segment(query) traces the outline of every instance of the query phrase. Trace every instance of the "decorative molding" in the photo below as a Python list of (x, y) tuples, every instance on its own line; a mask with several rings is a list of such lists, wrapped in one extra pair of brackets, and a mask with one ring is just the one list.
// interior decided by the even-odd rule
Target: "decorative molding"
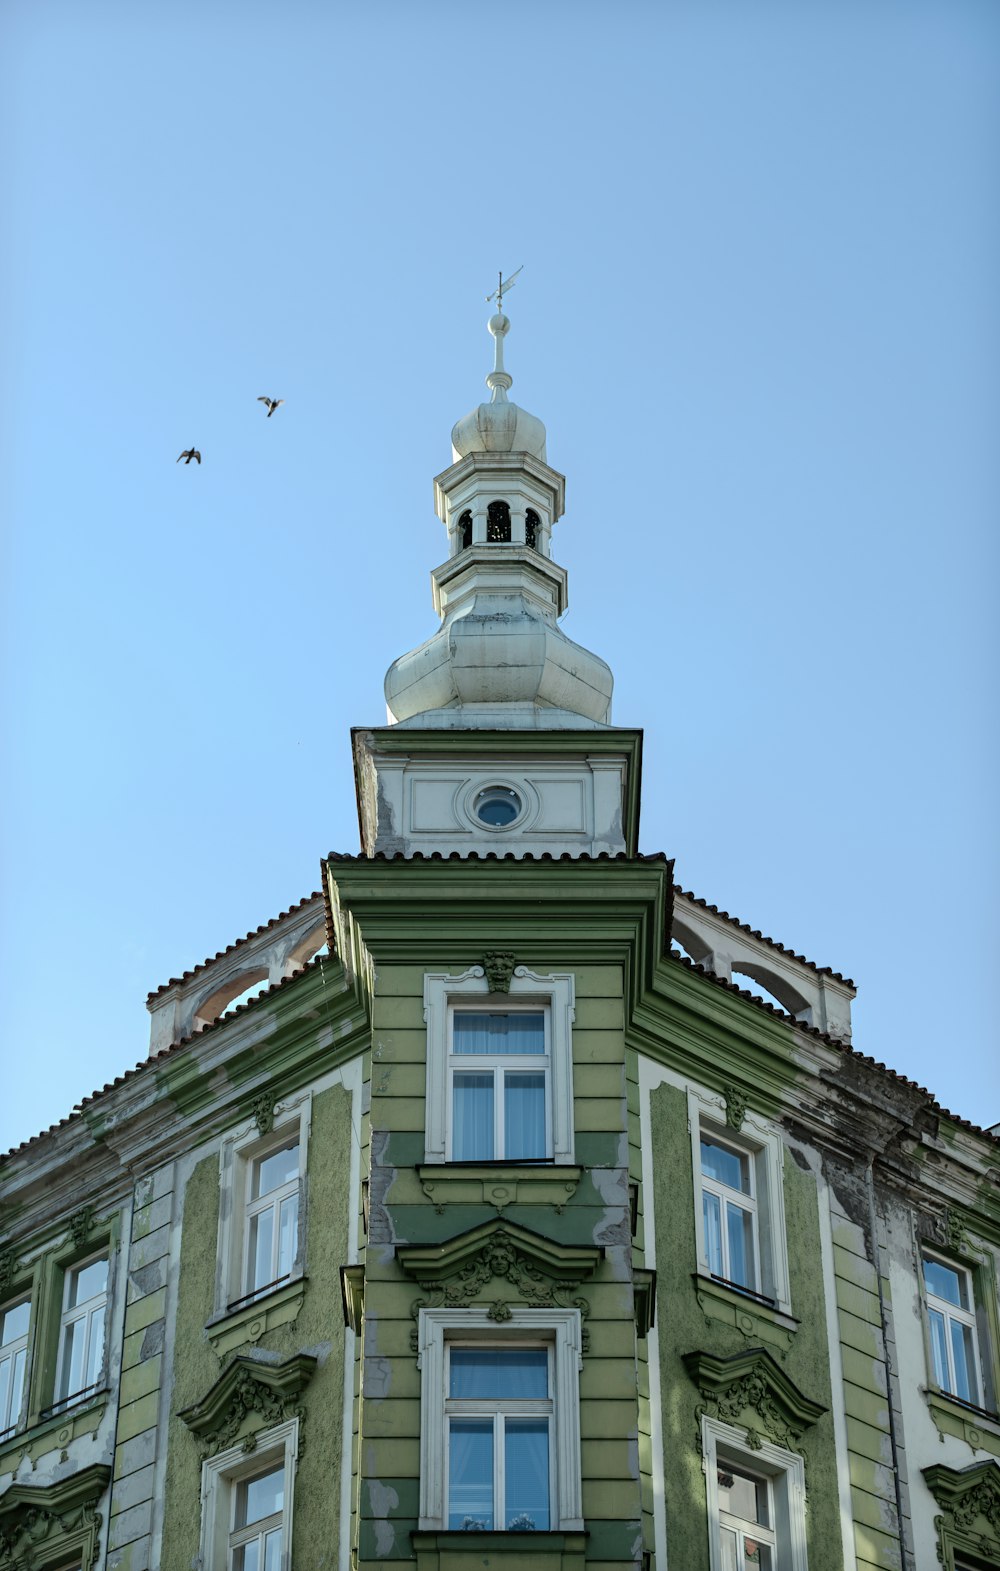
[(402, 1268), (430, 1297), (414, 1301), (410, 1311), (415, 1322), (421, 1308), (466, 1308), (476, 1301), (488, 1303), (487, 1318), (500, 1324), (512, 1318), (507, 1296), (486, 1299), (485, 1291), (493, 1282), (508, 1282), (522, 1303), (532, 1308), (577, 1308), (584, 1322), (590, 1313), (588, 1300), (575, 1295), (582, 1281), (594, 1273), (604, 1254), (602, 1246), (570, 1246), (558, 1244), (511, 1222), (490, 1222), (437, 1246), (400, 1245), (396, 1255)]
[(578, 1166), (533, 1165), (527, 1162), (524, 1166), (464, 1163), (459, 1166), (444, 1164), (422, 1164), (416, 1171), (421, 1190), (439, 1214), (443, 1214), (448, 1203), (493, 1207), (499, 1217), (513, 1205), (550, 1205), (556, 1214), (561, 1214), (578, 1187), (584, 1171)]
[(308, 1279), (303, 1274), (240, 1307), (210, 1321), (206, 1328), (207, 1338), (220, 1360), (241, 1346), (258, 1344), (263, 1336), (283, 1325), (293, 1324), (297, 1319), (304, 1301)]
[(633, 1271), (633, 1287), (634, 1309), (638, 1338), (645, 1338), (655, 1322), (656, 1282), (656, 1270), (636, 1267)]
[(970, 1252), (970, 1240), (958, 1214), (950, 1208), (945, 1214), (944, 1223), (945, 1240), (948, 1248), (956, 1254), (968, 1256)]
[(62, 1480), (46, 1487), (14, 1484), (0, 1498), (0, 1571), (32, 1571), (38, 1567), (75, 1560), (88, 1570), (98, 1563), (102, 1518), (95, 1508), (111, 1481), (111, 1468), (102, 1464), (93, 1464)]
[(515, 954), (511, 951), (487, 951), (482, 958), (482, 964), (490, 993), (508, 994), (516, 962)]
[(258, 1423), (242, 1439), (242, 1452), (249, 1453), (256, 1449), (256, 1430), (272, 1427), (295, 1418), (305, 1420), (306, 1409), (295, 1402), (310, 1380), (318, 1362), (315, 1356), (299, 1353), (278, 1365), (264, 1364), (246, 1355), (237, 1355), (201, 1401), (182, 1411), (178, 1415), (201, 1443), (203, 1461), (235, 1445), (246, 1421), (257, 1415)]
[(254, 1098), (251, 1104), (251, 1115), (261, 1137), (269, 1135), (274, 1125), (276, 1105), (278, 1099), (274, 1091), (270, 1089), (265, 1089)]
[(925, 1391), (925, 1398), (931, 1416), (941, 1436), (950, 1436), (965, 1441), (973, 1451), (988, 1452), (1000, 1459), (1000, 1415), (981, 1409), (971, 1407), (945, 1392), (930, 1388)]
[(365, 1282), (365, 1268), (360, 1263), (340, 1266), (341, 1289), (345, 1326), (357, 1334), (361, 1333), (364, 1304)]
[(828, 1410), (802, 1393), (768, 1350), (758, 1347), (725, 1358), (699, 1351), (684, 1355), (683, 1361), (690, 1377), (700, 1390), (702, 1401), (696, 1412), (699, 1423), (703, 1415), (745, 1429), (748, 1448), (760, 1449), (762, 1435), (775, 1444), (790, 1451), (796, 1450), (803, 1431)]
[(727, 1085), (724, 1089), (724, 1094), (726, 1105), (726, 1125), (737, 1132), (741, 1130), (746, 1116), (747, 1104), (747, 1095), (734, 1085)]
[(82, 1248), (85, 1244), (94, 1226), (94, 1208), (89, 1205), (82, 1208), (72, 1215), (69, 1221), (69, 1225), (75, 1247)]
[(8, 1249), (0, 1253), (0, 1294), (6, 1295), (11, 1288), (20, 1270), (20, 1262), (14, 1249)]
[(992, 1460), (958, 1470), (939, 1463), (922, 1469), (924, 1478), (942, 1512), (934, 1519), (939, 1538), (937, 1550), (939, 1560), (947, 1567), (953, 1567), (955, 1554), (969, 1553), (976, 1557), (983, 1556), (993, 1562), (1000, 1558), (1000, 1465)]

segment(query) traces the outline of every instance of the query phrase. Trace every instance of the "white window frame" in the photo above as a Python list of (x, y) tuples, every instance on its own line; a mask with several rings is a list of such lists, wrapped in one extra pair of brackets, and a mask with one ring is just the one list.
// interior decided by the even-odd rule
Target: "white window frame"
[(511, 1305), (511, 1318), (499, 1326), (485, 1307), (418, 1310), (418, 1366), (421, 1372), (420, 1529), (447, 1530), (446, 1343), (468, 1344), (473, 1341), (492, 1346), (549, 1342), (553, 1348), (551, 1385), (550, 1458), (552, 1481), (550, 1500), (550, 1531), (579, 1531), (583, 1529), (579, 1408), (579, 1376), (582, 1365), (581, 1313), (576, 1309), (529, 1309)]
[[(52, 1404), (46, 1411), (49, 1415), (58, 1413), (101, 1388), (108, 1355), (107, 1313), (111, 1287), (111, 1254), (109, 1246), (105, 1245), (90, 1254), (66, 1266), (63, 1271), (62, 1304), (59, 1326), (57, 1357)], [(78, 1390), (60, 1394), (66, 1362), (66, 1334), (70, 1325), (85, 1318), (88, 1324), (83, 1363), (86, 1370), (90, 1345), (91, 1318), (100, 1303), (102, 1310), (100, 1323), (102, 1340), (102, 1350), (94, 1381)], [(69, 1309), (67, 1303), (70, 1281), (74, 1275), (97, 1261), (105, 1261), (106, 1275), (104, 1291)]]
[(548, 1114), (550, 1133), (550, 1160), (559, 1165), (574, 1162), (572, 1046), (572, 1026), (575, 1014), (575, 979), (572, 973), (537, 974), (522, 965), (514, 968), (508, 995), (491, 995), (483, 968), (476, 965), (460, 975), (429, 973), (424, 977), (424, 1016), (427, 1027), (426, 1108), (425, 1120), (425, 1162), (445, 1164), (448, 1160), (451, 1078), (449, 1070), (451, 1008), (492, 1004), (499, 1013), (521, 1004), (543, 1008), (547, 1016), (548, 1070)]
[[(981, 1408), (986, 1407), (975, 1293), (975, 1276), (969, 1268), (930, 1249), (922, 1248), (920, 1252), (920, 1282), (926, 1313), (926, 1331), (928, 1342), (929, 1376), (936, 1389), (958, 1402)], [(953, 1357), (951, 1339), (947, 1329), (947, 1322), (952, 1319), (970, 1330), (973, 1353), (973, 1371), (976, 1387), (975, 1399), (966, 1399), (958, 1395), (953, 1386), (940, 1386), (937, 1380), (933, 1354), (933, 1335), (930, 1324), (931, 1311), (942, 1313), (946, 1323), (945, 1343), (949, 1378), (954, 1382)], [(925, 1260), (948, 1269), (966, 1280), (970, 1309), (966, 1310), (930, 1292), (924, 1275), (923, 1264)]]
[[(29, 1311), (27, 1326), (23, 1336), (16, 1338), (0, 1347), (0, 1365), (10, 1362), (11, 1377), (8, 1396), (9, 1409), (7, 1413), (0, 1412), (0, 1439), (8, 1438), (17, 1432), (23, 1419), (28, 1388), (29, 1363), (28, 1352), (32, 1330), (32, 1302), (30, 1294), (22, 1293), (0, 1305), (0, 1318), (27, 1303)], [(11, 1398), (13, 1394), (13, 1372), (18, 1354), (23, 1352), (24, 1360), (20, 1394), (15, 1408)]]
[[(545, 1150), (537, 1156), (520, 1159), (527, 1164), (537, 1160), (550, 1160), (552, 1155), (551, 1008), (545, 1003), (513, 1002), (502, 1008), (498, 1005), (485, 1008), (476, 1002), (464, 1003), (448, 1000), (448, 1059), (446, 1095), (449, 1114), (446, 1131), (446, 1159), (454, 1160), (452, 1144), (452, 1112), (454, 1105), (454, 1077), (456, 1073), (492, 1073), (494, 1085), (493, 1158), (473, 1158), (468, 1160), (512, 1160), (506, 1156), (506, 1130), (504, 1112), (503, 1076), (506, 1071), (542, 1073), (545, 1081)], [(542, 1054), (459, 1054), (454, 1051), (454, 1025), (456, 1014), (474, 1013), (485, 1014), (542, 1013), (544, 1029), (544, 1045)]]
[[(761, 1259), (757, 1199), (757, 1182), (755, 1154), (742, 1143), (731, 1141), (721, 1130), (717, 1133), (711, 1124), (703, 1123), (699, 1132), (699, 1180), (702, 1193), (707, 1192), (715, 1196), (720, 1203), (720, 1235), (723, 1269), (720, 1276), (726, 1283), (739, 1287), (735, 1280), (729, 1258), (729, 1242), (726, 1209), (731, 1204), (750, 1216), (753, 1254), (753, 1282), (745, 1285), (758, 1294), (762, 1291), (763, 1265)], [(739, 1158), (746, 1158), (750, 1187), (749, 1191), (736, 1190), (729, 1185), (705, 1175), (701, 1167), (701, 1143), (705, 1138)], [(707, 1244), (705, 1244), (703, 1262), (708, 1270)], [(704, 1208), (701, 1207), (701, 1218), (704, 1229)]]
[(710, 1092), (688, 1088), (688, 1119), (691, 1143), (698, 1273), (710, 1278), (702, 1207), (701, 1138), (703, 1133), (734, 1150), (748, 1154), (752, 1158), (756, 1204), (756, 1245), (759, 1294), (771, 1300), (777, 1312), (792, 1315), (783, 1188), (784, 1148), (779, 1134), (764, 1120), (748, 1112), (738, 1132), (726, 1124), (726, 1105), (723, 1098)]
[[(506, 1517), (505, 1442), (506, 1420), (511, 1417), (547, 1418), (549, 1470), (548, 1491), (550, 1523), (553, 1512), (552, 1503), (555, 1498), (554, 1345), (552, 1339), (528, 1340), (505, 1338), (486, 1341), (447, 1336), (445, 1340), (445, 1426), (450, 1438), (451, 1419), (474, 1418), (491, 1420), (493, 1428), (493, 1478), (494, 1528), (490, 1531), (509, 1530), (498, 1526)], [(457, 1399), (450, 1396), (450, 1351), (470, 1348), (520, 1348), (546, 1352), (546, 1397), (520, 1400), (496, 1399)], [(450, 1521), (450, 1445), (445, 1441), (445, 1458), (444, 1512), (446, 1524)]]
[[(311, 1092), (275, 1104), (272, 1128), (262, 1136), (255, 1122), (244, 1125), (224, 1139), (220, 1150), (220, 1216), (214, 1318), (236, 1313), (255, 1302), (265, 1300), (269, 1292), (302, 1278), (305, 1270), (306, 1206), (306, 1179), (312, 1104)], [(251, 1208), (250, 1191), (253, 1162), (288, 1144), (297, 1134), (299, 1149), (298, 1249), (288, 1279), (251, 1297), (246, 1289), (247, 1253)]]
[(769, 1482), (772, 1507), (773, 1531), (775, 1536), (774, 1571), (807, 1571), (805, 1468), (803, 1456), (763, 1440), (759, 1449), (749, 1450), (744, 1432), (707, 1416), (702, 1416), (702, 1452), (707, 1494), (710, 1571), (723, 1571), (719, 1530), (723, 1526), (717, 1486), (717, 1469), (728, 1462)]
[(299, 1446), (299, 1419), (293, 1419), (254, 1436), (254, 1449), (248, 1454), (241, 1442), (202, 1463), (200, 1564), (207, 1571), (228, 1571), (236, 1484), (269, 1471), (280, 1463), (284, 1468), (284, 1492), (282, 1518), (282, 1571), (292, 1571), (291, 1549), (294, 1519), (294, 1488)]

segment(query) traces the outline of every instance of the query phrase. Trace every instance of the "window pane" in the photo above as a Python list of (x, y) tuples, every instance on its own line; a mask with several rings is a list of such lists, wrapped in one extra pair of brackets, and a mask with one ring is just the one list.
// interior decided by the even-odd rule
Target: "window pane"
[(105, 1314), (103, 1304), (90, 1311), (89, 1319), (89, 1333), (83, 1382), (83, 1387), (91, 1386), (97, 1382), (103, 1359)]
[(274, 1211), (268, 1208), (251, 1219), (249, 1233), (249, 1250), (247, 1291), (269, 1284), (272, 1279), (272, 1253), (274, 1222)]
[[(11, 1425), (16, 1424), (20, 1414), (26, 1367), (26, 1349), (21, 1348), (15, 1355), (13, 1361), (13, 1375), (11, 1384), (9, 1414), (6, 1419), (6, 1424)], [(2, 1408), (0, 1408), (0, 1417), (2, 1417)]]
[(92, 1262), (71, 1272), (69, 1278), (67, 1308), (72, 1308), (94, 1297), (105, 1293), (107, 1281), (107, 1259), (100, 1259)]
[(83, 1363), (86, 1320), (82, 1318), (69, 1323), (64, 1329), (63, 1358), (59, 1394), (60, 1399), (78, 1392), (85, 1383), (83, 1376)]
[(492, 1073), (480, 1074), (456, 1073), (454, 1077), (453, 1100), (452, 1159), (457, 1160), (492, 1160), (494, 1156), (494, 1078)]
[(701, 1141), (701, 1170), (704, 1175), (745, 1193), (750, 1193), (750, 1161), (746, 1153), (738, 1153), (720, 1145), (703, 1135)]
[(721, 1235), (721, 1204), (717, 1196), (706, 1191), (703, 1194), (703, 1211), (705, 1246), (708, 1269), (713, 1275), (723, 1276), (722, 1240)]
[(233, 1571), (259, 1571), (260, 1564), (259, 1557), (260, 1542), (258, 1538), (233, 1551), (232, 1563)]
[(16, 1415), (13, 1402), (8, 1403), (11, 1395), (11, 1378), (13, 1370), (13, 1360), (9, 1357), (0, 1362), (0, 1432), (4, 1431), (16, 1421)]
[(535, 1399), (548, 1397), (548, 1356), (545, 1348), (477, 1348), (451, 1347), (450, 1352), (450, 1397), (462, 1400)]
[(740, 1285), (752, 1289), (756, 1289), (756, 1276), (751, 1213), (730, 1203), (726, 1206), (729, 1255), (729, 1278)]
[(489, 1419), (452, 1419), (450, 1423), (449, 1448), (449, 1500), (448, 1527), (453, 1530), (493, 1530), (493, 1421)]
[(545, 1074), (524, 1074), (509, 1072), (504, 1075), (505, 1157), (520, 1160), (546, 1157), (545, 1102)]
[(267, 1534), (265, 1540), (264, 1571), (281, 1571), (282, 1535), (282, 1530), (279, 1528)]
[(937, 1261), (924, 1258), (923, 1265), (925, 1282), (928, 1292), (966, 1310), (970, 1307), (968, 1300), (967, 1279), (965, 1275)]
[(745, 1554), (744, 1565), (747, 1571), (772, 1571), (773, 1564), (771, 1547), (764, 1543), (760, 1543), (747, 1536), (744, 1541), (744, 1550)]
[(737, 1557), (740, 1551), (736, 1533), (726, 1528), (720, 1528), (720, 1544), (721, 1554), (720, 1559), (721, 1571), (741, 1571)]
[(253, 1199), (257, 1199), (298, 1177), (298, 1141), (291, 1144), (260, 1159), (254, 1164)]
[(946, 1345), (946, 1333), (944, 1317), (939, 1311), (931, 1310), (929, 1316), (931, 1342), (935, 1382), (944, 1390), (950, 1390)]
[(283, 1466), (239, 1484), (237, 1491), (236, 1527), (240, 1529), (279, 1512), (283, 1509)]
[(547, 1418), (516, 1419), (507, 1417), (505, 1424), (505, 1525), (508, 1530), (549, 1530), (549, 1427)]
[(277, 1276), (287, 1275), (291, 1271), (296, 1257), (298, 1242), (298, 1194), (296, 1193), (281, 1202), (279, 1222), (279, 1255), (277, 1269)]
[(27, 1335), (30, 1312), (30, 1302), (26, 1300), (7, 1309), (0, 1317), (0, 1346), (4, 1346)]
[(720, 1463), (717, 1473), (719, 1504), (721, 1510), (746, 1522), (768, 1526), (768, 1493), (766, 1483), (727, 1463)]
[(514, 1013), (492, 1012), (487, 1013), (456, 1012), (454, 1016), (453, 1051), (457, 1054), (543, 1054), (545, 1050), (544, 1033), (544, 1012), (519, 1012)]
[(974, 1403), (978, 1403), (978, 1390), (975, 1377), (975, 1366), (972, 1342), (972, 1329), (953, 1318), (949, 1319), (955, 1380), (955, 1394), (963, 1400)]

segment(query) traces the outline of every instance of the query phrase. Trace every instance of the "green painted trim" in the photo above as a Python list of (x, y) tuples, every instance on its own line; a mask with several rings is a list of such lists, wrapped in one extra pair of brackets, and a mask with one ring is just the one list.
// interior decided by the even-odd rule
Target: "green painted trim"
[(45, 1571), (77, 1558), (87, 1571), (98, 1559), (101, 1518), (95, 1508), (111, 1481), (111, 1468), (103, 1464), (93, 1464), (49, 1486), (12, 1485), (0, 1498), (0, 1566), (5, 1571)]
[(559, 1215), (575, 1194), (583, 1174), (583, 1168), (575, 1165), (511, 1166), (504, 1164), (462, 1164), (418, 1164), (416, 1171), (422, 1192), (441, 1214), (446, 1204), (489, 1205), (499, 1212), (513, 1205), (551, 1205)]
[(605, 1252), (601, 1246), (570, 1246), (557, 1243), (512, 1222), (490, 1221), (437, 1245), (401, 1245), (397, 1247), (397, 1259), (406, 1273), (424, 1284), (439, 1284), (459, 1275), (471, 1286), (474, 1279), (467, 1268), (477, 1266), (475, 1279), (488, 1280), (490, 1276), (508, 1275), (507, 1265), (517, 1273), (517, 1264), (523, 1261), (555, 1282), (563, 1283), (576, 1282), (594, 1273)]
[(201, 1442), (206, 1456), (216, 1454), (235, 1442), (249, 1417), (256, 1414), (259, 1427), (283, 1422), (292, 1417), (304, 1417), (304, 1409), (293, 1405), (312, 1377), (318, 1363), (316, 1356), (299, 1353), (277, 1365), (264, 1363), (246, 1355), (238, 1355), (199, 1402), (181, 1411), (178, 1416)]
[(982, 1556), (994, 1562), (1000, 1559), (1000, 1465), (993, 1460), (958, 1470), (939, 1463), (923, 1469), (923, 1476), (942, 1512), (934, 1519), (939, 1535), (938, 1557), (946, 1571), (954, 1571), (956, 1554), (969, 1554), (977, 1564)]
[(722, 1422), (742, 1424), (747, 1430), (748, 1444), (753, 1448), (758, 1428), (777, 1444), (793, 1450), (803, 1431), (829, 1410), (802, 1392), (765, 1348), (757, 1347), (726, 1357), (700, 1351), (684, 1355), (682, 1360), (690, 1377), (700, 1390), (705, 1407)]
[(308, 1277), (302, 1276), (251, 1303), (207, 1323), (206, 1332), (208, 1340), (220, 1358), (239, 1347), (249, 1343), (256, 1344), (262, 1336), (282, 1325), (293, 1323), (297, 1319), (305, 1298)]
[(78, 1407), (38, 1422), (17, 1432), (6, 1439), (0, 1447), (0, 1474), (14, 1470), (13, 1458), (27, 1457), (34, 1463), (43, 1455), (66, 1448), (76, 1438), (96, 1431), (103, 1417), (109, 1394), (106, 1388), (90, 1397)]
[(1000, 1417), (972, 1410), (937, 1389), (928, 1389), (925, 1393), (927, 1404), (932, 1418), (940, 1434), (964, 1440), (974, 1450), (988, 1451), (1000, 1459)]
[(549, 1532), (477, 1532), (420, 1530), (411, 1532), (410, 1537), (416, 1555), (417, 1571), (480, 1571), (496, 1557), (517, 1566), (530, 1566), (531, 1571), (584, 1571), (587, 1541), (590, 1535), (587, 1531)]

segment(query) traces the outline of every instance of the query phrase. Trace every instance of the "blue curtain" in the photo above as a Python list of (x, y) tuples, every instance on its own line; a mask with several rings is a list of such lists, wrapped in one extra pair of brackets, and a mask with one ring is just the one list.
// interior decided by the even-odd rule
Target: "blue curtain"
[(527, 1074), (507, 1072), (504, 1077), (504, 1104), (505, 1154), (508, 1159), (527, 1160), (546, 1158), (545, 1075), (540, 1073)]
[(452, 1159), (459, 1161), (492, 1160), (494, 1156), (494, 1077), (492, 1072), (478, 1074), (456, 1073), (453, 1078)]
[(543, 1054), (545, 1049), (544, 1036), (544, 1016), (543, 1012), (482, 1013), (457, 1011), (454, 1016), (453, 1051), (457, 1054), (496, 1055), (527, 1054)]

